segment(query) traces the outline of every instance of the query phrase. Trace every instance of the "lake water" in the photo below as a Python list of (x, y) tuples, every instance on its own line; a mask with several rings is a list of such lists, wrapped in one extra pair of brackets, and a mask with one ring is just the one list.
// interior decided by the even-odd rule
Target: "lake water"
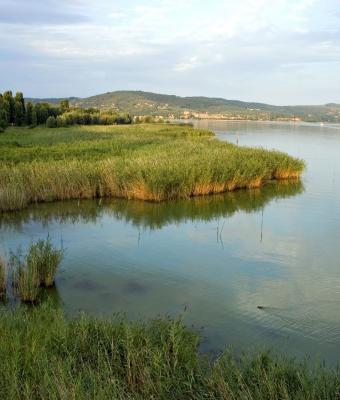
[(95, 315), (107, 315), (122, 311), (132, 318), (148, 318), (166, 314), (173, 316), (182, 315), (186, 323), (200, 330), (204, 338), (202, 349), (215, 351), (231, 345), (236, 351), (260, 348), (270, 348), (299, 357), (306, 355), (336, 363), (340, 357), (340, 127), (297, 124), (198, 121), (197, 126), (213, 129), (219, 138), (243, 145), (279, 149), (304, 159), (308, 165), (300, 183), (272, 184), (259, 190), (239, 191), (227, 194), (159, 204), (121, 200), (75, 201), (34, 206), (20, 212), (3, 214), (0, 218), (0, 252), (7, 254), (21, 245), (24, 249), (33, 241), (50, 235), (54, 243), (65, 248), (65, 255), (53, 295), (70, 316), (82, 310)]

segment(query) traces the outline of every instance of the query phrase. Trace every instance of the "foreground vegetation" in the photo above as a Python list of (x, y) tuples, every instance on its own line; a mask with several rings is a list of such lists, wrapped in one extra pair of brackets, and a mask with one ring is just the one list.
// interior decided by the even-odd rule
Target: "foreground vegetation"
[(198, 347), (200, 341), (198, 335), (184, 327), (181, 321), (161, 319), (145, 323), (128, 321), (120, 316), (110, 320), (101, 320), (83, 316), (71, 321), (66, 320), (61, 310), (53, 308), (48, 302), (40, 306), (32, 309), (24, 308), (12, 312), (4, 311), (0, 313), (0, 398), (13, 400), (20, 399), (175, 399), (288, 399), (338, 399), (340, 395), (340, 375), (338, 371), (329, 371), (322, 367), (309, 367), (305, 364), (264, 354), (260, 354), (237, 358), (226, 352), (213, 361), (199, 354)]
[(297, 178), (303, 169), (303, 162), (280, 152), (238, 147), (234, 145), (215, 140), (211, 132), (197, 129), (187, 126), (145, 124), (141, 125), (107, 126), (88, 126), (51, 129), (39, 127), (34, 129), (18, 128), (9, 128), (0, 137), (0, 211), (20, 209), (26, 207), (29, 203), (71, 199), (105, 197), (119, 197), (158, 201), (177, 198), (187, 198), (191, 196), (222, 192), (239, 188), (251, 188), (258, 187), (271, 179)]

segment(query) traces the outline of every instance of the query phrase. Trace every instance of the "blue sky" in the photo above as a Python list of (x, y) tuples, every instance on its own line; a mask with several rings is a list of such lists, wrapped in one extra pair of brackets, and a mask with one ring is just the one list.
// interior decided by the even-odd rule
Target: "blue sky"
[(26, 96), (42, 97), (87, 96), (114, 90), (142, 90), (181, 95), (199, 95), (265, 102), (275, 104), (319, 104), (329, 102), (340, 102), (340, 0), (162, 0), (126, 1), (98, 0), (0, 0), (0, 92), (8, 89), (23, 91)]

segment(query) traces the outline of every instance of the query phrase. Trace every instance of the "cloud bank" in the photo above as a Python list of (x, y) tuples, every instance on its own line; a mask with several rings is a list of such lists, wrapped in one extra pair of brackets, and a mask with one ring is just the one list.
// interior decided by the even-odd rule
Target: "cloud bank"
[(182, 95), (201, 95), (268, 102), (275, 104), (316, 104), (328, 102), (340, 102), (340, 15), (337, 0), (216, 0), (212, 2), (168, 0), (121, 1), (57, 0), (0, 0), (0, 91), (8, 89), (24, 91), (26, 95), (38, 97), (85, 96), (118, 89), (143, 90)]

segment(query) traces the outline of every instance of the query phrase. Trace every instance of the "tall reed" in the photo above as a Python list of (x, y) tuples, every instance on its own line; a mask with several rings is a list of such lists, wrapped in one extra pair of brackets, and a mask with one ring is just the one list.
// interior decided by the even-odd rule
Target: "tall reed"
[(39, 128), (28, 131), (23, 128), (8, 129), (0, 138), (0, 211), (21, 209), (31, 203), (71, 199), (105, 197), (120, 197), (156, 201), (189, 197), (234, 190), (240, 188), (252, 188), (261, 186), (270, 180), (298, 178), (305, 167), (303, 162), (280, 152), (240, 147), (214, 139), (211, 132), (194, 129), (190, 127), (145, 125), (123, 127), (74, 127), (65, 129), (59, 128), (51, 134), (47, 129)]
[(56, 248), (52, 245), (51, 239), (48, 236), (46, 240), (39, 240), (35, 243), (31, 244), (26, 255), (23, 255), (21, 249), (18, 249), (17, 253), (11, 253), (11, 264), (13, 268), (13, 282), (15, 290), (21, 301), (26, 302), (34, 303), (38, 301), (40, 293), (40, 286), (49, 287), (54, 284), (56, 273), (62, 259), (63, 251)]
[(60, 309), (45, 303), (32, 309), (23, 308), (13, 312), (0, 312), (0, 398), (14, 400), (77, 399), (88, 400), (92, 399), (143, 400), (155, 399), (170, 400), (321, 400), (338, 400), (340, 391), (340, 374), (338, 369), (328, 369), (324, 366), (309, 364), (263, 352), (236, 356), (228, 351), (209, 359), (199, 352), (200, 337), (190, 330), (179, 320), (160, 319), (145, 322), (137, 321), (132, 322), (120, 316), (110, 319), (98, 319), (84, 315), (72, 320), (66, 318)]
[(26, 259), (28, 265), (37, 270), (39, 277), (40, 283), (42, 286), (49, 287), (53, 285), (55, 280), (56, 273), (62, 259), (63, 255), (63, 251), (58, 249), (54, 247), (49, 236), (46, 240), (40, 239), (35, 243), (30, 246)]
[(27, 303), (36, 303), (38, 300), (40, 292), (40, 279), (39, 272), (36, 265), (27, 262), (27, 256), (23, 256), (20, 248), (16, 254), (11, 253), (11, 263), (13, 270), (13, 285), (16, 293), (22, 302)]

